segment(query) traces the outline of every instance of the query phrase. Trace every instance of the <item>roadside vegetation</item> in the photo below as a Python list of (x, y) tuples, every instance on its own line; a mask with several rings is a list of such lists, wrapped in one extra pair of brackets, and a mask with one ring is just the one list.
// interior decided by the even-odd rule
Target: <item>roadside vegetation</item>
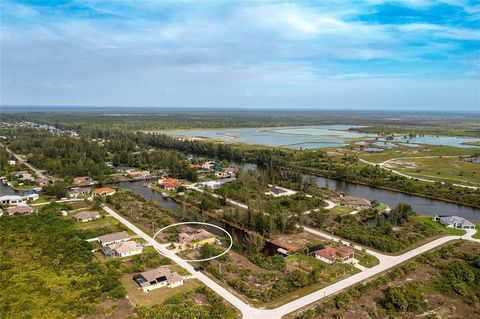
[(480, 314), (480, 305), (478, 293), (480, 289), (480, 247), (477, 243), (465, 242), (458, 242), (441, 247), (434, 251), (425, 254), (369, 282), (356, 285), (334, 296), (320, 302), (294, 317), (298, 319), (344, 318), (359, 316), (366, 319), (375, 318), (409, 318), (414, 317), (437, 318), (477, 318)]
[(315, 227), (321, 228), (339, 237), (347, 239), (359, 244), (376, 249), (383, 252), (392, 253), (397, 253), (408, 248), (417, 243), (436, 236), (450, 234), (463, 234), (463, 231), (454, 229), (449, 230), (430, 219), (420, 218), (416, 216), (411, 207), (406, 204), (401, 203), (388, 213), (383, 213), (379, 212), (375, 209), (365, 209), (354, 215), (350, 215), (338, 214), (334, 212), (318, 212), (311, 215), (310, 223)]

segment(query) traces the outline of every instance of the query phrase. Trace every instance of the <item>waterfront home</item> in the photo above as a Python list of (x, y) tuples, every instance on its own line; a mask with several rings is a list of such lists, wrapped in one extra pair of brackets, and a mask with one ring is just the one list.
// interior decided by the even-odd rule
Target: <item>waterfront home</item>
[(22, 196), (14, 195), (9, 195), (1, 196), (0, 199), (0, 204), (3, 205), (19, 205), (26, 202), (27, 201), (33, 201), (39, 198), (38, 194), (34, 192), (29, 192)]
[(165, 287), (172, 288), (177, 287), (183, 285), (183, 278), (178, 273), (170, 271), (171, 270), (165, 267), (159, 268), (143, 272), (139, 274), (134, 275), (133, 278), (134, 282), (146, 293), (158, 288)]
[(46, 178), (37, 178), (36, 180), (35, 178), (35, 183), (40, 184), (38, 185), (43, 186), (49, 184), (50, 180)]
[(3, 205), (17, 205), (26, 201), (26, 198), (16, 195), (6, 195), (0, 197), (0, 204)]
[(310, 251), (311, 255), (318, 259), (327, 263), (331, 264), (335, 262), (346, 262), (354, 258), (354, 252), (351, 248), (344, 246), (338, 247), (328, 247), (321, 249)]
[(127, 172), (127, 175), (132, 178), (137, 179), (147, 179), (151, 177), (151, 175), (149, 171), (145, 170), (135, 170)]
[(70, 197), (73, 198), (78, 198), (79, 196), (83, 196), (88, 194), (92, 191), (91, 190), (90, 188), (85, 188), (78, 187), (70, 189), (69, 194)]
[(125, 242), (121, 242), (102, 247), (101, 250), (102, 255), (107, 258), (116, 257), (126, 257), (134, 255), (141, 254), (143, 250), (143, 246), (133, 241), (127, 241)]
[(201, 165), (202, 168), (206, 170), (214, 169), (215, 165), (215, 163), (210, 161), (208, 161)]
[(7, 214), (11, 216), (14, 215), (26, 215), (30, 214), (34, 211), (32, 207), (27, 205), (20, 205), (18, 206), (10, 207), (5, 210), (7, 210)]
[(77, 185), (81, 186), (82, 185), (93, 185), (97, 182), (91, 178), (87, 176), (79, 176), (74, 178), (74, 184)]
[(462, 217), (456, 216), (444, 216), (434, 215), (432, 219), (440, 223), (446, 227), (449, 228), (470, 229), (475, 229), (475, 224), (469, 221)]
[(116, 190), (108, 187), (101, 187), (103, 188), (95, 189), (93, 192), (93, 196), (109, 196), (115, 194)]
[(98, 242), (103, 246), (107, 246), (113, 244), (131, 240), (131, 236), (125, 231), (121, 231), (123, 232), (119, 232), (105, 235), (97, 237)]
[(216, 177), (226, 178), (229, 177), (235, 177), (235, 173), (239, 170), (233, 167), (228, 167), (223, 169), (215, 171), (215, 173), (214, 173)]
[(180, 187), (181, 183), (177, 179), (173, 178), (163, 178), (158, 180), (158, 183), (161, 188), (167, 190), (174, 190)]
[(236, 179), (233, 178), (223, 178), (225, 179), (221, 179), (210, 181), (200, 183), (200, 186), (205, 187), (212, 188), (210, 189), (215, 189), (219, 187), (224, 184), (232, 182)]
[(203, 229), (194, 229), (196, 230), (191, 230), (183, 232), (179, 234), (180, 245), (182, 250), (189, 249), (197, 248), (202, 246), (205, 244), (211, 244), (215, 243), (216, 239), (214, 235), (207, 231)]
[(101, 217), (100, 213), (97, 211), (83, 211), (74, 215), (74, 219), (79, 222), (85, 222), (92, 221)]
[(372, 204), (371, 201), (366, 199), (353, 197), (351, 196), (343, 196), (342, 199), (345, 204), (359, 211), (360, 210), (365, 209), (372, 208)]

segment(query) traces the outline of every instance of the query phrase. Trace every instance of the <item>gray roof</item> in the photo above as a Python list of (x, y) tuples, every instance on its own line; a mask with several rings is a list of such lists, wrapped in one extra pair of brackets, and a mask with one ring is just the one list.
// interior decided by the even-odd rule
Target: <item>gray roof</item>
[(83, 211), (74, 215), (77, 220), (86, 220), (94, 218), (98, 218), (101, 217), (100, 213), (97, 211)]
[(121, 231), (123, 232), (119, 232), (105, 235), (101, 236), (98, 237), (98, 240), (104, 242), (111, 242), (121, 240), (127, 240), (131, 238), (129, 234), (125, 231)]
[(439, 220), (443, 223), (448, 224), (461, 224), (465, 226), (475, 226), (475, 224), (474, 224), (462, 217), (456, 216), (439, 216)]

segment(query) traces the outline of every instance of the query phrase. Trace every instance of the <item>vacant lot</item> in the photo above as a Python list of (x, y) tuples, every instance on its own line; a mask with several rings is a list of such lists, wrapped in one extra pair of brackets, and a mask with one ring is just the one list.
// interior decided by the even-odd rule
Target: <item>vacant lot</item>
[(399, 147), (381, 152), (375, 153), (366, 153), (362, 152), (357, 154), (361, 158), (374, 163), (381, 163), (387, 160), (396, 158), (413, 157), (440, 156), (459, 156), (470, 155), (480, 150), (477, 148), (461, 148), (446, 146), (441, 146), (427, 145), (429, 146), (415, 147)]
[[(394, 270), (363, 286), (349, 289), (334, 297), (323, 301), (315, 308), (295, 318), (300, 319), (341, 318), (363, 318), (367, 319), (402, 318), (479, 318), (478, 292), (480, 288), (480, 283), (478, 257), (480, 253), (480, 245), (470, 242), (458, 242), (446, 246), (422, 256), (398, 269)], [(408, 291), (409, 296), (404, 294), (396, 294), (403, 291)], [(408, 298), (416, 293), (415, 298)]]
[(397, 160), (388, 162), (385, 166), (386, 167), (401, 171), (415, 177), (434, 179), (437, 179), (443, 181), (460, 183), (463, 182), (468, 182), (476, 184), (480, 184), (480, 164), (472, 163), (462, 158), (456, 157), (434, 157), (432, 158), (410, 158), (403, 160)]

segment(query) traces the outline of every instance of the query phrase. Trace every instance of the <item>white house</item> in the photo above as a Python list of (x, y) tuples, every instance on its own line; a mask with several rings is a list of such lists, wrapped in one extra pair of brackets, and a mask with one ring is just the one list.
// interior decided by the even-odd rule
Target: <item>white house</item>
[(433, 218), (434, 221), (437, 221), (443, 225), (448, 228), (473, 229), (475, 229), (475, 224), (474, 224), (462, 217), (456, 216), (444, 216), (434, 215)]
[(125, 231), (121, 231), (123, 232), (120, 232), (104, 235), (97, 238), (99, 242), (102, 246), (107, 246), (111, 244), (118, 243), (130, 240), (131, 236)]
[(123, 242), (112, 244), (106, 247), (102, 247), (102, 254), (106, 257), (112, 257), (117, 256), (122, 257), (126, 257), (134, 255), (141, 254), (143, 250), (143, 246), (133, 241), (125, 241), (127, 242)]
[(219, 187), (224, 184), (232, 182), (236, 179), (233, 178), (223, 178), (225, 179), (221, 179), (210, 181), (200, 183), (201, 186), (210, 188), (215, 189)]
[(162, 267), (163, 268), (159, 268), (143, 272), (139, 274), (133, 276), (134, 282), (145, 292), (149, 292), (152, 290), (164, 287), (172, 288), (177, 287), (183, 285), (183, 278), (178, 273), (170, 271), (170, 269)]
[(6, 195), (0, 197), (0, 203), (3, 205), (17, 205), (26, 201), (26, 200), (24, 197), (16, 195)]

